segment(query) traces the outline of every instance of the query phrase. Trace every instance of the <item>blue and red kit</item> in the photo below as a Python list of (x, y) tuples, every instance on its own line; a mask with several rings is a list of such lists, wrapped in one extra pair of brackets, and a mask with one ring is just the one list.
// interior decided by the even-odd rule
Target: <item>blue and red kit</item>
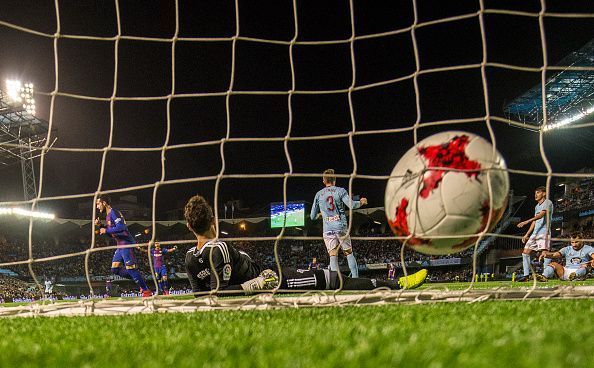
[(115, 240), (118, 247), (115, 251), (113, 256), (111, 269), (114, 274), (130, 279), (133, 279), (142, 290), (148, 290), (146, 283), (139, 272), (136, 268), (136, 263), (132, 248), (119, 247), (136, 243), (134, 238), (130, 233), (128, 229), (124, 218), (120, 212), (111, 208), (106, 217), (106, 234)]

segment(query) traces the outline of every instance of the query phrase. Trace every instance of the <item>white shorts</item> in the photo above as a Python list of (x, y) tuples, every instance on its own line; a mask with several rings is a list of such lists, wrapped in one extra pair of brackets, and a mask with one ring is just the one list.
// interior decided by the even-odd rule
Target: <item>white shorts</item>
[(529, 249), (535, 251), (548, 250), (546, 251), (550, 250), (550, 236), (548, 235), (532, 235), (529, 239), (525, 244), (524, 249)]
[(569, 280), (569, 276), (573, 273), (578, 273), (576, 272), (580, 269), (578, 268), (568, 268), (564, 266), (563, 269), (564, 269), (563, 278), (562, 276), (561, 280)]
[(326, 246), (328, 252), (340, 246), (342, 250), (347, 250), (352, 248), (351, 237), (345, 233), (347, 232), (337, 231), (330, 231), (323, 234), (324, 242)]

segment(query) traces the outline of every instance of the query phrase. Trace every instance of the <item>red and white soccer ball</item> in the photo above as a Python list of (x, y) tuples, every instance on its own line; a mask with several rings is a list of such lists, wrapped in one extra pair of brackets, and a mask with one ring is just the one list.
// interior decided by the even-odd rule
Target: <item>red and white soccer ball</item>
[(433, 135), (421, 141), (407, 152), (394, 167), (387, 185), (385, 195), (385, 209), (390, 227), (397, 236), (410, 237), (405, 244), (422, 253), (437, 255), (457, 253), (475, 244), (478, 233), (491, 231), (500, 219), (506, 209), (509, 189), (509, 179), (504, 160), (488, 141), (474, 134), (458, 131), (450, 131)]

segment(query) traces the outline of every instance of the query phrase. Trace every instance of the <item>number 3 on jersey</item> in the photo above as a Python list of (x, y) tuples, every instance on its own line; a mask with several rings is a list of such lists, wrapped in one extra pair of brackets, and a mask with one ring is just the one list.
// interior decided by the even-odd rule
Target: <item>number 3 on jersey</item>
[(328, 203), (327, 210), (329, 211), (333, 211), (335, 210), (334, 197), (331, 195), (326, 198), (326, 202)]

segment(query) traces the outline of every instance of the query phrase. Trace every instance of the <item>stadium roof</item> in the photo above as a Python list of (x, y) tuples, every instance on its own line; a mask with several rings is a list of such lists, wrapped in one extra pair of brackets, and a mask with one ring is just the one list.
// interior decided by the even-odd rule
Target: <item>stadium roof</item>
[(47, 122), (27, 113), (22, 107), (17, 107), (10, 104), (6, 98), (4, 93), (0, 89), (0, 169), (7, 166), (20, 162), (24, 154), (26, 158), (32, 158), (36, 156), (33, 151), (37, 150), (44, 145), (47, 136), (48, 128), (48, 122)]
[[(548, 79), (546, 83), (547, 125), (546, 130), (574, 122), (594, 112), (594, 70), (577, 70), (576, 67), (594, 67), (594, 38), (587, 43), (587, 44), (577, 51), (572, 52), (556, 65), (567, 67)], [(544, 123), (542, 100), (542, 87), (540, 83), (505, 106), (504, 111), (506, 117), (511, 120), (519, 121), (536, 128)]]

